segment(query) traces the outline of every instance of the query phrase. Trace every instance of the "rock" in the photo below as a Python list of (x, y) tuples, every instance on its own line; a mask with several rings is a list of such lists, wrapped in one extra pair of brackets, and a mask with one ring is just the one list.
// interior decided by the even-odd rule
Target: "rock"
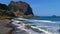
[(25, 2), (19, 1), (17, 2), (11, 1), (9, 5), (9, 9), (12, 11), (16, 11), (14, 12), (16, 16), (33, 16), (32, 7), (31, 9), (30, 5)]
[(53, 13), (52, 17), (56, 17), (55, 13), (54, 15)]
[(4, 16), (13, 17), (22, 17), (20, 16), (25, 17), (29, 16), (27, 17), (34, 16), (33, 11), (32, 13), (32, 9), (28, 3), (20, 1), (17, 2), (11, 1), (9, 5), (8, 6), (4, 4), (1, 4), (0, 2), (0, 16)]
[(25, 29), (30, 29), (31, 27), (31, 25), (27, 25), (29, 24), (25, 25)]

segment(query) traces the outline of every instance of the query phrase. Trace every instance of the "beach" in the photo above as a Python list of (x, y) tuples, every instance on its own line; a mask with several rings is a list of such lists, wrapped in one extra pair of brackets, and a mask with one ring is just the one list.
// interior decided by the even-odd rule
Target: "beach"
[(7, 26), (10, 26), (6, 24), (9, 24), (10, 20), (0, 20), (0, 34), (6, 34), (12, 30), (12, 28)]
[(16, 19), (12, 19), (12, 22), (10, 23), (13, 28), (14, 26), (14, 31), (13, 29), (12, 34), (21, 34), (19, 33), (24, 34), (49, 34), (47, 33), (51, 34), (53, 33), (49, 33), (49, 32), (44, 30), (37, 27), (31, 26), (31, 24), (27, 24), (23, 23), (24, 20), (28, 20), (23, 18), (18, 18)]
[[(60, 32), (59, 33), (60, 29), (60, 26), (59, 28), (60, 22), (59, 24), (60, 21), (48, 21), (51, 19), (47, 20), (34, 20), (37, 18), (33, 19), (34, 18), (30, 19), (32, 18), (29, 19), (25, 18), (18, 17), (20, 18), (16, 18), (9, 20), (1, 20), (0, 23), (0, 33), (2, 34), (59, 34)], [(44, 16), (44, 18), (45, 18), (45, 17)], [(4, 33), (2, 33), (2, 32), (3, 32)]]
[[(31, 25), (27, 25), (26, 23), (26, 25), (21, 21), (14, 21), (10, 24), (13, 25), (14, 29), (15, 29), (12, 33), (12, 34), (34, 34), (34, 33), (35, 32), (33, 31), (32, 30), (32, 28), (31, 30), (29, 26)], [(33, 33), (30, 33), (32, 32), (34, 32)], [(37, 34), (36, 31), (35, 33)]]
[[(12, 34), (20, 34), (21, 33), (21, 34), (25, 34), (26, 33), (26, 34), (59, 34), (60, 32), (59, 32), (59, 29), (60, 29), (59, 25), (60, 26), (60, 23), (59, 23), (60, 21), (57, 18), (54, 19), (53, 17), (52, 20), (55, 20), (55, 21), (52, 21), (50, 20), (51, 17), (48, 17), (49, 18), (49, 20), (46, 20), (48, 18), (44, 17), (42, 19), (45, 18), (45, 20), (37, 20), (37, 18), (34, 19), (34, 18), (27, 19), (27, 18), (14, 18), (14, 19), (12, 19), (11, 24), (12, 27), (14, 27), (15, 30), (12, 32)], [(42, 18), (40, 17), (40, 19)], [(56, 20), (55, 19), (56, 19)], [(24, 33), (23, 33), (24, 32)]]

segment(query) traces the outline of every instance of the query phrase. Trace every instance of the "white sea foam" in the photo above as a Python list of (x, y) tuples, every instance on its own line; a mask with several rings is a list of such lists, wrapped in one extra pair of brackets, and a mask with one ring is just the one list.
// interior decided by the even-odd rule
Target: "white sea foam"
[[(28, 25), (26, 24), (25, 24), (21, 21), (18, 20), (24, 20), (30, 22), (42, 22), (51, 23), (55, 23), (57, 22), (46, 20), (30, 20), (32, 19), (28, 20), (30, 19), (20, 18), (15, 18), (17, 19), (12, 19), (13, 22), (11, 23), (15, 26), (19, 26), (15, 28), (19, 29), (24, 30), (30, 33), (31, 34), (35, 34), (33, 33), (38, 34), (39, 34), (39, 33), (32, 31), (34, 30), (28, 29), (30, 30), (25, 29), (25, 25)], [(47, 34), (56, 34), (58, 33), (53, 33), (49, 31), (43, 30), (45, 29), (37, 28), (39, 27), (43, 27), (47, 28), (48, 27), (49, 29), (49, 26), (41, 26), (35, 27), (37, 26), (31, 26), (31, 28), (35, 29), (33, 28), (40, 30), (38, 31), (42, 31)], [(31, 25), (33, 24), (28, 24)], [(19, 23), (20, 23), (20, 24), (19, 25)]]
[(30, 22), (41, 22), (52, 23), (57, 23), (52, 21), (46, 20), (27, 20)]
[[(19, 26), (15, 28), (19, 29), (24, 30), (32, 34), (34, 31), (31, 32), (31, 30), (27, 30), (24, 28), (24, 24), (16, 24), (20, 22), (19, 21), (16, 21), (11, 23), (15, 25), (15, 26)], [(32, 28), (36, 28), (40, 30), (41, 31), (45, 32), (46, 34), (49, 33), (50, 34), (50, 33), (40, 29), (40, 28), (35, 27), (31, 26)], [(36, 32), (34, 33), (36, 34)]]
[(47, 34), (52, 34), (52, 33), (44, 30), (37, 27), (32, 26), (30, 27), (35, 28), (41, 31), (42, 31)]
[[(19, 26), (14, 28), (19, 29), (19, 30), (14, 31), (13, 33), (18, 34), (16, 32), (20, 33), (20, 29), (22, 30), (24, 30), (30, 34), (39, 34), (39, 33), (32, 31), (34, 30), (29, 29), (25, 29), (25, 25), (26, 25), (28, 24), (21, 23), (21, 21), (13, 21), (12, 23), (13, 25), (11, 26), (15, 25), (13, 26)], [(17, 24), (20, 22), (21, 24)]]
[(51, 23), (55, 23), (57, 22), (46, 20), (34, 20), (30, 19), (20, 18), (14, 18), (16, 19), (12, 19), (12, 21), (23, 20), (31, 22), (42, 22)]
[(27, 20), (29, 19), (21, 18), (16, 18), (14, 19), (23, 20)]

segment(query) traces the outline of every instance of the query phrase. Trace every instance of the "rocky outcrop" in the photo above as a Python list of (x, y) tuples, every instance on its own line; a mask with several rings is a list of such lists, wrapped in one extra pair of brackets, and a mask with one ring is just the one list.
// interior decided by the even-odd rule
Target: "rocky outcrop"
[(54, 15), (53, 13), (52, 17), (56, 17), (55, 13)]
[(32, 7), (31, 9), (30, 5), (25, 2), (19, 1), (17, 2), (11, 1), (9, 5), (9, 7), (10, 11), (14, 11), (15, 15), (18, 16), (33, 16)]
[[(14, 2), (14, 1), (11, 1), (10, 4), (8, 6), (4, 4), (2, 4), (0, 3), (0, 18), (4, 19), (3, 18), (7, 18), (8, 17), (8, 18), (12, 18), (12, 17), (27, 17), (27, 16), (30, 17), (30, 16), (34, 16), (33, 13), (32, 9), (29, 4), (26, 3), (26, 2), (22, 2), (22, 1)], [(2, 17), (4, 17), (2, 18)]]

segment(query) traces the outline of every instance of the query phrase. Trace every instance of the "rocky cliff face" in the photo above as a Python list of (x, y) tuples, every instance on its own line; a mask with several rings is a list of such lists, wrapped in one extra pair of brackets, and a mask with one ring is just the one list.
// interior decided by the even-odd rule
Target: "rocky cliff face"
[(11, 1), (9, 5), (9, 7), (10, 11), (14, 11), (15, 15), (18, 16), (33, 16), (32, 7), (31, 9), (30, 5), (25, 2), (19, 1), (17, 2)]
[(0, 18), (3, 18), (1, 19), (6, 18), (19, 17), (23, 17), (21, 16), (25, 17), (30, 16), (28, 17), (33, 16), (34, 16), (32, 10), (32, 9), (29, 4), (28, 4), (25, 2), (19, 1), (17, 2), (11, 1), (9, 5), (8, 6), (4, 4), (1, 4), (0, 2)]

